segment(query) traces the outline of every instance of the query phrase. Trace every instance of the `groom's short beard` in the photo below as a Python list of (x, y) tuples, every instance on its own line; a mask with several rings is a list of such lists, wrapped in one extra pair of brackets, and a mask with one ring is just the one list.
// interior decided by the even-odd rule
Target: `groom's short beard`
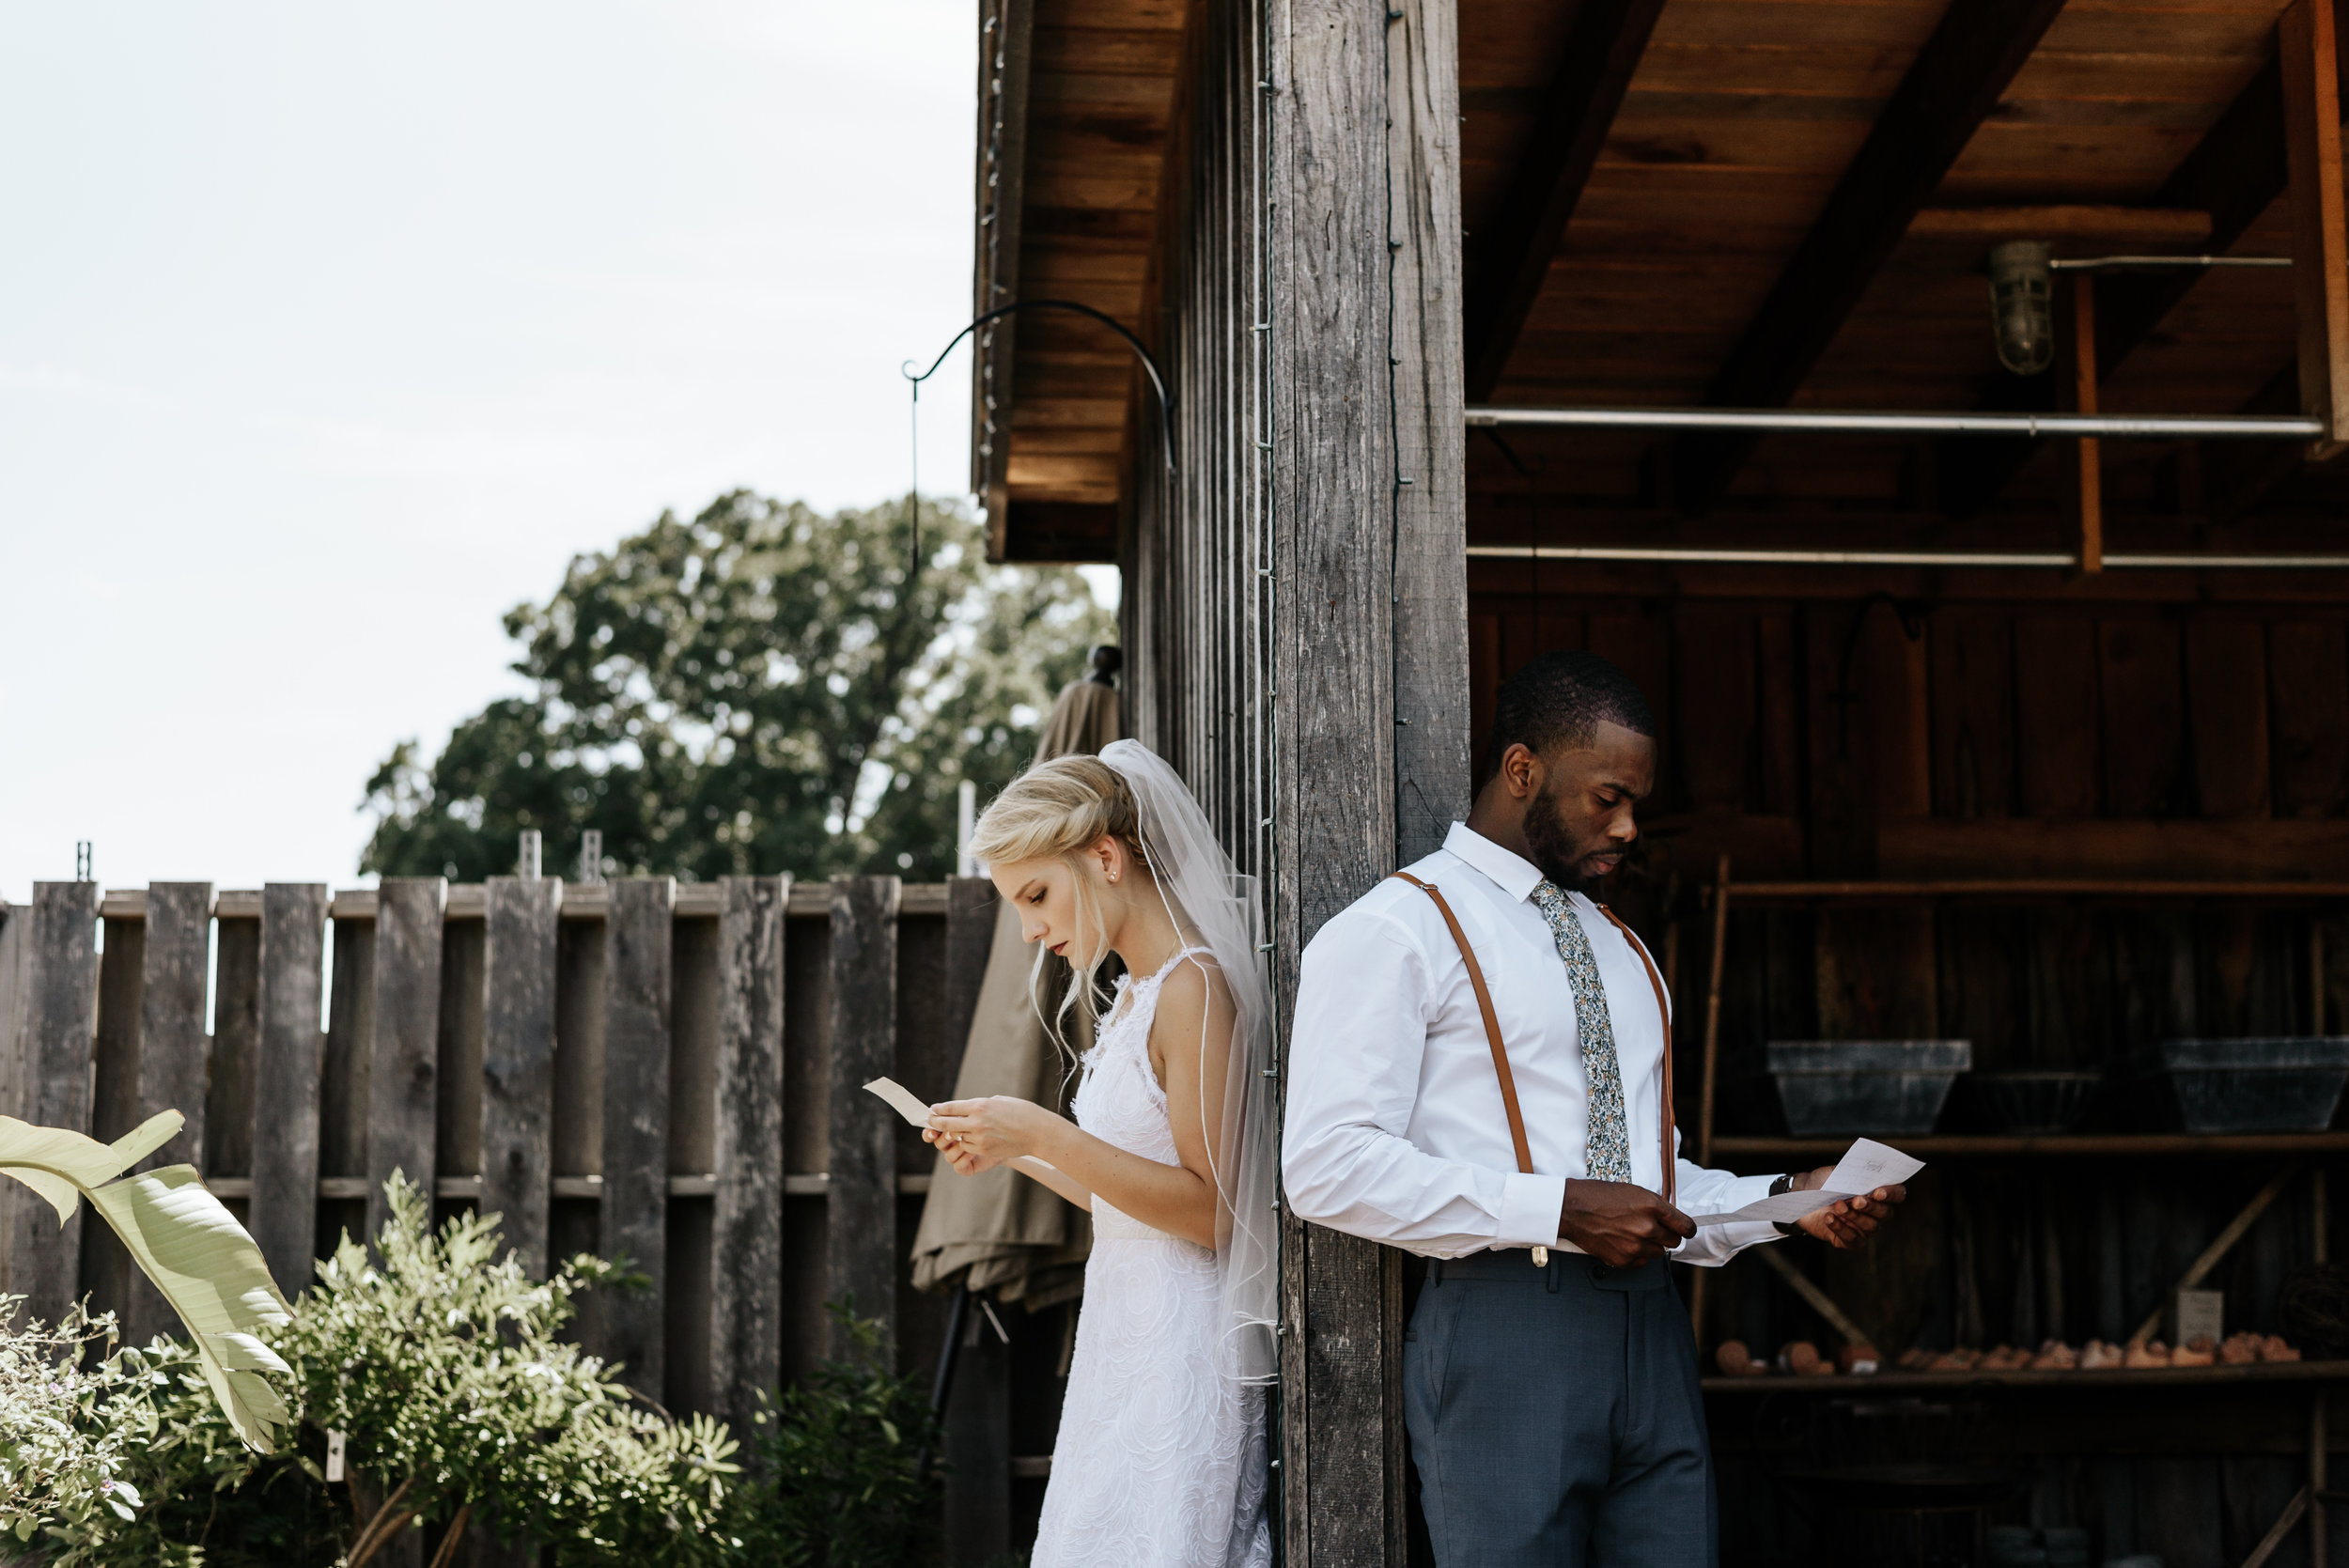
[(1530, 802), (1524, 820), (1524, 833), (1534, 862), (1547, 880), (1564, 892), (1591, 893), (1598, 885), (1599, 879), (1587, 877), (1578, 868), (1582, 852), (1560, 824), (1557, 799), (1547, 784)]

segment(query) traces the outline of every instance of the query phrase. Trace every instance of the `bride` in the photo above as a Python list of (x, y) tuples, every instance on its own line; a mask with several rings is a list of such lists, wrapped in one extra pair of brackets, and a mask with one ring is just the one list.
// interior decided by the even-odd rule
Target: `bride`
[(1132, 741), (1037, 765), (1002, 793), (978, 822), (972, 848), (1020, 915), (1026, 939), (1065, 958), (1076, 972), (1057, 1024), (1094, 1003), (1094, 974), (1111, 951), (1128, 970), (1082, 1065), (1070, 1120), (1008, 1095), (938, 1104), (925, 1134), (964, 1175), (1009, 1163), (1092, 1213), (1094, 1233), (1075, 1350), (1032, 1568), (1262, 1568), (1269, 1562), (1264, 1388), (1275, 1373), (1274, 1163), (1269, 1079), (1270, 1015), (1257, 954), (1259, 920), (1252, 880), (1237, 876), (1178, 776), (1150, 751)]

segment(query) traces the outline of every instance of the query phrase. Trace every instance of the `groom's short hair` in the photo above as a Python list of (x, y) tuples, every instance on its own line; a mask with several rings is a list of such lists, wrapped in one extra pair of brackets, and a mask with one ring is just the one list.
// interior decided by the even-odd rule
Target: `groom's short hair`
[(1588, 744), (1600, 722), (1611, 722), (1641, 735), (1653, 737), (1657, 730), (1651, 708), (1641, 691), (1625, 672), (1602, 656), (1585, 651), (1555, 651), (1537, 656), (1504, 681), (1496, 700), (1492, 731), (1477, 781), (1479, 789), (1496, 775), (1509, 747), (1520, 743), (1539, 756), (1560, 744)]

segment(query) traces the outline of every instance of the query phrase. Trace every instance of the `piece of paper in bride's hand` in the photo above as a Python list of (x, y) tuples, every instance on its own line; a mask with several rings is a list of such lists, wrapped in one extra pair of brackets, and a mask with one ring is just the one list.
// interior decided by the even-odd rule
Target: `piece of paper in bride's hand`
[(927, 1106), (893, 1079), (883, 1077), (867, 1082), (863, 1087), (892, 1107), (910, 1124), (920, 1128), (928, 1128), (930, 1111)]
[(1923, 1163), (1873, 1140), (1859, 1139), (1845, 1152), (1822, 1188), (1766, 1196), (1732, 1212), (1689, 1217), (1699, 1228), (1735, 1222), (1768, 1221), (1789, 1225), (1805, 1215), (1846, 1198), (1870, 1193), (1879, 1188), (1902, 1184), (1923, 1169)]

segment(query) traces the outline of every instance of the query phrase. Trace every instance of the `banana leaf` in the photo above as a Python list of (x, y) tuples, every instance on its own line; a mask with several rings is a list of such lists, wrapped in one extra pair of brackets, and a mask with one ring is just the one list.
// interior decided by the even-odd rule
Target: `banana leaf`
[(132, 1257), (179, 1314), (194, 1343), (208, 1383), (239, 1438), (259, 1452), (272, 1452), (275, 1435), (290, 1421), (290, 1412), (265, 1374), (291, 1375), (288, 1366), (256, 1335), (256, 1329), (290, 1323), (291, 1313), (250, 1235), (186, 1164), (116, 1178), (176, 1136), (184, 1119), (175, 1110), (160, 1113), (110, 1145), (65, 1129), (38, 1126), (0, 1115), (0, 1172), (21, 1180), (52, 1204), (63, 1224), (85, 1198), (119, 1236)]

